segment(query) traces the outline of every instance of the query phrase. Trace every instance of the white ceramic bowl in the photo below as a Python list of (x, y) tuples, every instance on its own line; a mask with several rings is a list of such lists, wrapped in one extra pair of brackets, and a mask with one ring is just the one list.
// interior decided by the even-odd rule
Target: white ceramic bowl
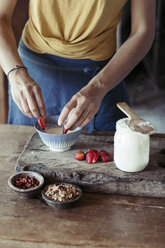
[[(82, 127), (78, 127), (72, 131), (71, 131), (66, 134), (52, 134), (46, 133), (44, 130), (43, 131), (36, 120), (35, 126), (35, 130), (36, 129), (40, 137), (44, 144), (50, 148), (50, 150), (58, 152), (62, 152), (66, 151), (70, 149), (72, 145), (74, 145), (78, 139), (79, 136), (81, 131)], [(46, 129), (54, 128), (59, 127), (58, 124), (58, 120), (59, 116), (57, 115), (55, 116), (49, 116), (45, 119), (47, 119), (46, 125)]]

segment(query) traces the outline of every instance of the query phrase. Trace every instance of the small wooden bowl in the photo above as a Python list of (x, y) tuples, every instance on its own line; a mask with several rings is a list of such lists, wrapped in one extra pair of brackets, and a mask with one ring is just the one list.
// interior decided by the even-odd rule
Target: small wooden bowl
[[(77, 185), (66, 183), (53, 183), (48, 185), (42, 190), (41, 194), (43, 199), (46, 203), (48, 205), (52, 207), (64, 209), (65, 208), (70, 208), (75, 206), (75, 205), (82, 196), (82, 191)], [(76, 197), (69, 200), (61, 201), (56, 200), (52, 199), (49, 198), (45, 193), (49, 186), (51, 186), (52, 185), (67, 185), (72, 187), (73, 185), (76, 189), (78, 193), (79, 191), (79, 195)]]
[[(8, 179), (8, 184), (11, 189), (20, 197), (24, 199), (28, 199), (34, 197), (39, 191), (43, 185), (44, 183), (44, 177), (38, 173), (31, 171), (22, 171), (24, 172), (20, 172), (13, 175)], [(39, 184), (35, 187), (27, 189), (22, 189), (15, 186), (14, 183), (17, 177), (22, 178), (27, 177), (25, 176), (33, 177), (39, 181)]]

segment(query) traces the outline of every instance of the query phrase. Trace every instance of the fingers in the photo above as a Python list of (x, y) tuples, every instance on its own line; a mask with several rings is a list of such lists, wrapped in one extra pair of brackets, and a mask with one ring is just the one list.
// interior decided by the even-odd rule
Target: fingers
[(13, 98), (14, 101), (22, 113), (28, 117), (30, 117), (31, 117), (30, 113), (29, 116), (28, 115), (27, 113), (26, 115), (26, 112), (23, 107), (21, 101), (17, 98)]
[[(90, 121), (92, 119), (93, 115), (91, 116), (91, 111), (89, 110), (84, 109), (84, 110), (79, 117), (80, 118), (76, 121), (77, 122), (73, 124), (70, 129), (73, 130), (77, 127), (80, 126), (84, 127), (83, 126), (83, 123), (86, 122)], [(89, 117), (90, 115), (91, 117), (91, 119), (89, 119)]]
[[(87, 97), (80, 92), (79, 92), (73, 96), (70, 101), (66, 104), (61, 113), (59, 117), (58, 124), (61, 125), (62, 125), (67, 117), (68, 115), (68, 119), (66, 125), (65, 123), (65, 128), (69, 129), (77, 122), (85, 108), (88, 101)], [(72, 110), (72, 114), (71, 112)]]
[(59, 117), (58, 121), (58, 125), (62, 126), (60, 125), (64, 124), (64, 122), (68, 115), (69, 118), (71, 118), (71, 116), (75, 106), (76, 106), (76, 102), (71, 99), (71, 101), (66, 105), (65, 106), (62, 111)]
[[(72, 130), (79, 126), (85, 127), (92, 119), (97, 112), (99, 108), (100, 105), (97, 105), (92, 102), (86, 101), (86, 103), (82, 104), (78, 103), (77, 106), (76, 106), (69, 111), (69, 110), (68, 106), (66, 105), (63, 110), (62, 113), (63, 114), (68, 114), (68, 118), (66, 124), (64, 125), (65, 127), (65, 129), (69, 129)], [(71, 105), (69, 104), (69, 106), (73, 106)], [(64, 117), (66, 118), (67, 115)], [(67, 113), (69, 112), (69, 114)]]
[(32, 94), (28, 96), (27, 99), (26, 104), (27, 102), (26, 107), (27, 107), (26, 109), (26, 113), (29, 114), (31, 113), (32, 115), (32, 117), (37, 117), (41, 116), (40, 113), (39, 109), (37, 105), (36, 100), (33, 94)]
[(46, 111), (44, 102), (42, 96), (41, 91), (39, 86), (35, 85), (34, 84), (32, 91), (33, 92), (27, 91), (27, 101), (29, 108), (30, 112), (32, 113), (33, 117), (38, 117), (40, 116), (45, 117), (46, 115)]
[(38, 117), (40, 116), (45, 117), (46, 115), (46, 111), (45, 106), (41, 92), (41, 90), (39, 86), (34, 82), (30, 82), (22, 87), (15, 86), (11, 91), (12, 95), (14, 101), (22, 112), (28, 117)]
[(58, 122), (59, 125), (62, 125), (67, 117), (68, 116), (67, 122), (65, 124), (65, 129), (69, 129), (72, 130), (79, 126), (81, 126), (83, 127), (89, 123), (97, 112), (101, 104), (101, 99), (100, 99), (96, 96), (94, 97), (89, 94), (88, 95), (81, 93), (83, 92), (78, 92), (77, 94), (73, 96), (71, 100), (66, 105), (63, 109), (60, 115)]
[(37, 105), (39, 109), (40, 115), (42, 117), (46, 117), (46, 109), (44, 101), (42, 96), (40, 87), (36, 87), (38, 88), (34, 88), (34, 94)]
[(98, 109), (91, 108), (87, 109), (85, 108), (81, 115), (80, 116), (77, 122), (71, 126), (70, 130), (74, 130), (75, 128), (80, 127), (78, 126), (84, 127), (92, 120), (96, 113), (97, 113)]
[(22, 111), (24, 114), (25, 115), (28, 117), (31, 117), (32, 119), (33, 115), (30, 109), (26, 99), (22, 99), (20, 100), (20, 104), (22, 107)]
[(79, 126), (83, 127), (87, 125), (98, 111), (101, 105), (102, 100), (104, 96), (104, 95), (100, 89), (101, 88), (95, 87), (95, 83), (94, 85), (88, 85), (83, 88), (71, 98), (71, 99), (66, 105), (63, 109), (59, 117), (58, 124), (62, 125), (67, 117), (68, 116), (67, 122), (65, 124), (65, 129), (70, 129), (72, 130)]
[(76, 124), (77, 127), (77, 123), (81, 116), (82, 116), (82, 112), (84, 112), (84, 108), (80, 105), (81, 106), (78, 106), (73, 110), (71, 115), (69, 115), (68, 119), (65, 125), (65, 128), (68, 129), (72, 129), (72, 127)]

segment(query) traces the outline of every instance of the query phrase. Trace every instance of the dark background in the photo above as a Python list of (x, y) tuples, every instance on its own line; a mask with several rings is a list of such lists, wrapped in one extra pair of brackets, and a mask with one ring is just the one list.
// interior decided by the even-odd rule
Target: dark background
[[(157, 93), (160, 91), (165, 90), (165, 83), (164, 85), (165, 77), (164, 63), (165, 59), (165, 51), (164, 47), (165, 41), (165, 20), (163, 17), (165, 13), (165, 1), (157, 0), (157, 11), (156, 16), (157, 14), (156, 25), (156, 33), (154, 42), (151, 49), (147, 55), (134, 69), (128, 76), (125, 80), (130, 88), (133, 83), (132, 87), (136, 88), (136, 96), (139, 91), (143, 92), (140, 99), (132, 99), (133, 102), (143, 101), (141, 100), (143, 94), (144, 98), (148, 98), (151, 90), (153, 98), (153, 92)], [(123, 14), (123, 18), (120, 27), (119, 42), (122, 43), (127, 37), (129, 33), (130, 29), (130, 8), (129, 1), (125, 8)], [(138, 98), (138, 96), (135, 97)], [(140, 98), (140, 93), (139, 96)]]

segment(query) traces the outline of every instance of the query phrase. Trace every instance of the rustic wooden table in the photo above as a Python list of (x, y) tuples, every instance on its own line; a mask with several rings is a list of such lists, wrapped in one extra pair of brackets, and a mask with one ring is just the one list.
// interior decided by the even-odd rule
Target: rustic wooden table
[(2, 125), (1, 123), (0, 128), (0, 206), (0, 248), (53, 248), (74, 248), (78, 247), (89, 248), (102, 248), (113, 247), (117, 248), (122, 247), (133, 248), (149, 247), (158, 248), (165, 247), (165, 198), (160, 198), (130, 197), (104, 194), (90, 193), (84, 193), (82, 198), (77, 207), (69, 209), (55, 209), (46, 205), (39, 199), (24, 200), (17, 197), (8, 186), (7, 181), (9, 176), (13, 174), (15, 164), (27, 141), (34, 131), (33, 127)]

